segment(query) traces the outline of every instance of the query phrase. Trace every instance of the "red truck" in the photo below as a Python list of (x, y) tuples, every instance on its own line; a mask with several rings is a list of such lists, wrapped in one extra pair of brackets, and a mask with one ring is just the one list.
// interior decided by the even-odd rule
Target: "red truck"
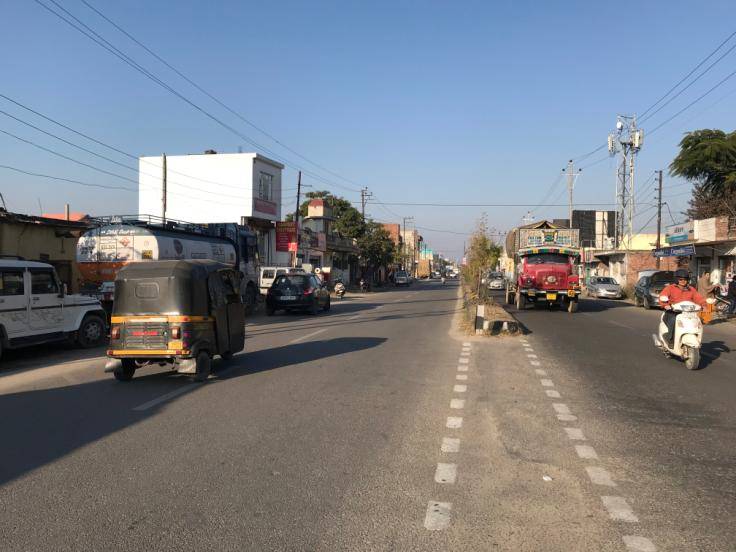
[(579, 230), (557, 227), (545, 221), (532, 225), (516, 228), (507, 237), (507, 253), (514, 252), (514, 277), (508, 280), (506, 291), (506, 300), (508, 304), (515, 304), (518, 310), (524, 309), (527, 304), (544, 304), (550, 307), (557, 305), (565, 308), (570, 312), (576, 312), (581, 289), (577, 268), (577, 263), (579, 256)]

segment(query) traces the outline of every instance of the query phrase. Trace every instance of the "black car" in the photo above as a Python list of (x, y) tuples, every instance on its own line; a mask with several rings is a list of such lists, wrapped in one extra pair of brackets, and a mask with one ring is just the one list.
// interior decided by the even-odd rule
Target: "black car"
[(665, 286), (676, 282), (675, 276), (673, 271), (659, 271), (647, 276), (642, 276), (635, 285), (634, 292), (634, 298), (636, 306), (643, 306), (646, 308), (654, 308), (659, 306), (659, 297), (662, 290)]
[(278, 310), (303, 310), (316, 315), (319, 309), (326, 311), (330, 309), (330, 295), (326, 285), (322, 284), (313, 274), (285, 274), (277, 277), (267, 292), (266, 301), (266, 315), (271, 316)]

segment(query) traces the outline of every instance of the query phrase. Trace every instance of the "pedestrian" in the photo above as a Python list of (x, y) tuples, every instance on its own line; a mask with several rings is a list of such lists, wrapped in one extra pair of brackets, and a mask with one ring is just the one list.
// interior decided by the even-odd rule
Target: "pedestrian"
[(711, 276), (710, 271), (705, 271), (697, 281), (697, 289), (698, 293), (704, 297), (709, 297), (713, 292), (716, 286), (711, 283)]

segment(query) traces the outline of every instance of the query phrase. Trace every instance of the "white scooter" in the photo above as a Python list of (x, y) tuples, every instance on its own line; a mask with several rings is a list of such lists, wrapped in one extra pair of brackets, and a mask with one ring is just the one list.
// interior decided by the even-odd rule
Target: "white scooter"
[[(661, 316), (658, 333), (652, 335), (654, 343), (666, 356), (676, 356), (684, 360), (686, 367), (691, 370), (699, 369), (700, 357), (700, 350), (702, 338), (703, 326), (698, 313), (702, 308), (695, 303), (688, 301), (683, 301), (672, 305), (672, 310), (677, 313), (674, 328), (674, 336), (671, 347), (665, 336), (668, 330), (664, 320), (664, 312)], [(710, 304), (713, 300), (707, 299)]]
[(346, 290), (345, 286), (342, 281), (338, 281), (335, 285), (334, 289), (335, 291), (336, 296), (340, 299), (342, 299), (345, 294)]
[(443, 275), (441, 278), (441, 283), (444, 285), (446, 281), (446, 279)]

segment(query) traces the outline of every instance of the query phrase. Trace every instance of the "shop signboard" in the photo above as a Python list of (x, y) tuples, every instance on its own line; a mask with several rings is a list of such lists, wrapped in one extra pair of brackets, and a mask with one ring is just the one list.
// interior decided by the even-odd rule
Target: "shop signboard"
[(669, 244), (676, 244), (694, 241), (694, 229), (693, 220), (677, 224), (666, 226), (665, 242)]
[(296, 223), (292, 221), (293, 222), (276, 222), (276, 251), (287, 252), (287, 251), (292, 252), (296, 251)]
[(653, 250), (653, 256), (658, 257), (668, 257), (691, 256), (695, 255), (695, 246), (691, 244), (690, 245), (686, 245), (662, 248)]

